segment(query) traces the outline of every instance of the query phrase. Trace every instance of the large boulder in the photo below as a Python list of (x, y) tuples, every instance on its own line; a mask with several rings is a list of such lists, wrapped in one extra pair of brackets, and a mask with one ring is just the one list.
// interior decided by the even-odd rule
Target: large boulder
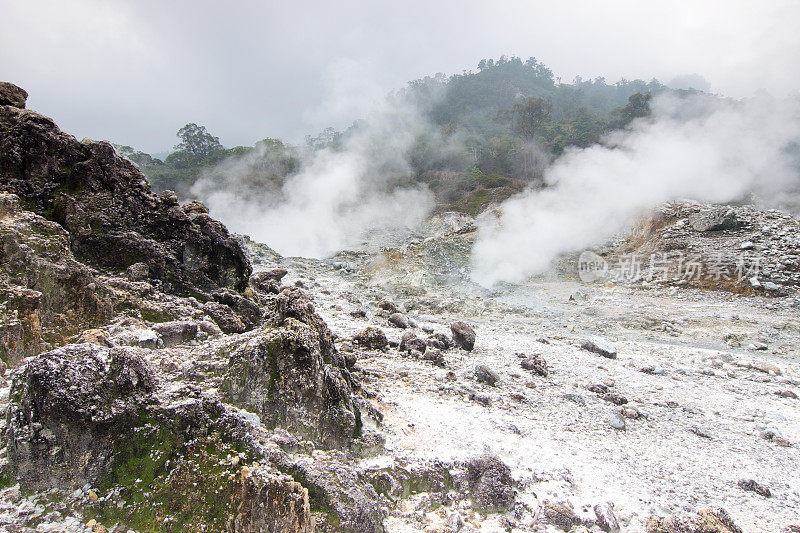
[(12, 83), (0, 81), (0, 105), (5, 106), (12, 106), (17, 108), (24, 109), (28, 95), (26, 91)]
[(77, 259), (89, 265), (123, 270), (136, 263), (146, 263), (150, 277), (162, 280), (170, 289), (185, 293), (207, 293), (222, 287), (244, 290), (252, 269), (239, 242), (229, 234), (224, 225), (202, 212), (189, 214), (180, 207), (174, 193), (154, 194), (145, 178), (133, 163), (118, 155), (109, 142), (80, 141), (62, 132), (51, 119), (32, 111), (10, 106), (0, 106), (0, 188), (18, 195), (27, 209), (61, 224), (69, 233), (71, 248)]
[(298, 288), (286, 288), (281, 293), (266, 300), (267, 318), (266, 325), (232, 341), (221, 350), (229, 356), (229, 365), (223, 384), (226, 399), (235, 405), (260, 414), (263, 424), (273, 428), (281, 427), (327, 448), (345, 447), (361, 432), (361, 414), (352, 397), (352, 379), (341, 356), (335, 350), (332, 336), (323, 320), (314, 311), (313, 306)]

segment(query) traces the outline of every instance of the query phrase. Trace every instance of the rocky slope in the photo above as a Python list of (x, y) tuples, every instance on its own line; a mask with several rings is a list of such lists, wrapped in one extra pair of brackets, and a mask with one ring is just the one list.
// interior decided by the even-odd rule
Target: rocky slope
[(797, 465), (800, 328), (791, 253), (797, 238), (796, 221), (781, 214), (736, 207), (732, 216), (715, 206), (686, 206), (649, 226), (644, 238), (628, 237), (597, 252), (611, 263), (616, 255), (670, 249), (673, 236), (687, 249), (730, 250), (749, 240), (771, 267), (745, 290), (721, 284), (729, 292), (697, 290), (677, 279), (579, 283), (576, 257), (562, 262), (567, 278), (545, 278), (488, 291), (469, 282), (468, 255), (476, 232), (473, 218), (445, 212), (390, 249), (370, 245), (323, 261), (281, 257), (265, 245), (234, 237), (197, 202), (179, 206), (171, 194), (153, 195), (139, 172), (105, 143), (77, 140), (59, 131), (50, 119), (24, 109), (25, 91), (0, 83), (0, 348), (5, 366), (0, 382), (0, 531), (462, 532), (532, 531), (686, 533), (798, 530), (800, 493)]

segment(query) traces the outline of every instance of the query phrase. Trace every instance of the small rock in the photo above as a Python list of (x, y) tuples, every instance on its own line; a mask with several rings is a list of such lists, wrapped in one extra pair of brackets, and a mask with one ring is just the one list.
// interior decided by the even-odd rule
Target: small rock
[(384, 332), (380, 328), (369, 326), (356, 335), (353, 340), (363, 347), (374, 349), (382, 349), (388, 346), (388, 341)]
[(407, 318), (401, 313), (396, 312), (389, 316), (388, 321), (390, 324), (402, 329), (405, 329), (409, 327), (409, 323)]
[(626, 423), (624, 418), (622, 414), (616, 411), (613, 411), (606, 416), (605, 420), (608, 425), (617, 430), (626, 430)]
[(545, 520), (550, 524), (555, 526), (565, 531), (570, 531), (577, 526), (581, 526), (583, 522), (580, 517), (576, 515), (572, 508), (563, 503), (553, 503), (546, 501), (542, 505), (542, 509)]
[(738, 481), (738, 485), (742, 490), (753, 492), (767, 498), (771, 497), (771, 491), (767, 488), (761, 485), (754, 480), (750, 479), (743, 479)]
[(533, 374), (544, 377), (548, 377), (549, 371), (546, 361), (539, 354), (534, 354), (524, 359), (520, 363), (523, 369), (529, 370), (533, 372)]
[(657, 365), (647, 365), (649, 366), (641, 367), (640, 371), (647, 374), (656, 375), (664, 375), (666, 372), (661, 366)]
[(490, 455), (483, 455), (466, 462), (466, 479), (472, 501), (476, 509), (486, 512), (502, 512), (509, 509), (514, 505), (516, 494), (513, 488), (514, 481), (512, 477), (510, 468), (497, 457)]
[(382, 299), (378, 304), (379, 308), (392, 313), (398, 313), (399, 310), (395, 303), (387, 299)]
[(26, 102), (28, 95), (26, 91), (12, 83), (0, 81), (0, 105), (7, 105), (23, 109), (25, 108)]
[(577, 394), (568, 393), (563, 395), (564, 398), (579, 405), (583, 406), (587, 405), (585, 399), (581, 396)]
[(479, 382), (487, 384), (491, 386), (496, 386), (499, 380), (499, 375), (494, 371), (488, 367), (484, 365), (479, 365), (475, 367), (474, 372), (475, 379)]
[(631, 419), (638, 419), (641, 415), (637, 408), (633, 407), (624, 407), (621, 411), (622, 415), (626, 418)]
[(399, 346), (399, 351), (409, 351), (416, 350), (421, 354), (425, 354), (427, 348), (426, 344), (423, 340), (418, 338), (413, 332), (405, 332), (402, 337)]
[(774, 393), (777, 395), (783, 398), (798, 399), (798, 395), (794, 392), (790, 390), (781, 390)]
[(623, 405), (629, 402), (626, 397), (614, 392), (609, 392), (602, 395), (602, 398), (606, 401), (610, 402), (616, 405)]
[(617, 359), (617, 351), (614, 345), (602, 339), (596, 338), (585, 340), (581, 346), (582, 349), (592, 352), (611, 359)]
[(476, 334), (473, 328), (467, 324), (461, 321), (458, 321), (451, 324), (451, 330), (453, 335), (453, 339), (456, 344), (463, 349), (469, 351), (473, 350), (476, 339)]
[(441, 350), (445, 350), (449, 349), (452, 345), (451, 340), (445, 334), (441, 333), (434, 333), (427, 338), (427, 344), (431, 347)]

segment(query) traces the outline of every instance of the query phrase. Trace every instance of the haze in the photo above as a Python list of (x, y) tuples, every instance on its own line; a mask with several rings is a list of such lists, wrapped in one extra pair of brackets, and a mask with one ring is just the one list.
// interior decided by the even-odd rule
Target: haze
[(449, 74), (475, 68), (479, 59), (504, 55), (539, 58), (565, 81), (602, 76), (609, 80), (656, 77), (666, 83), (676, 76), (697, 73), (709, 81), (712, 91), (737, 97), (748, 96), (761, 87), (778, 94), (795, 91), (800, 74), (797, 59), (800, 55), (800, 4), (788, 1), (726, 1), (651, 3), (617, 1), (532, 2), (329, 2), (255, 3), (122, 1), (111, 3), (94, 0), (72, 1), (3, 0), (0, 21), (0, 78), (19, 84), (30, 92), (29, 107), (54, 117), (63, 129), (82, 136), (128, 144), (152, 153), (170, 150), (175, 143), (175, 131), (189, 121), (203, 124), (226, 145), (247, 144), (264, 137), (280, 137), (294, 142), (329, 125), (340, 127), (358, 117), (362, 106), (415, 78), (442, 72)]

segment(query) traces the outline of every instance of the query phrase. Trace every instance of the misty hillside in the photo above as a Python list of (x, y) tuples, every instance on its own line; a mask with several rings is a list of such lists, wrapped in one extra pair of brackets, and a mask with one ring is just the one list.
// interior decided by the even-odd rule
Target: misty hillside
[[(435, 194), (437, 211), (453, 210), (475, 215), (491, 202), (499, 202), (541, 179), (543, 168), (570, 147), (586, 147), (598, 142), (609, 131), (625, 127), (632, 119), (649, 113), (648, 103), (651, 96), (670, 90), (658, 81), (624, 80), (609, 85), (603, 77), (585, 81), (579, 77), (568, 83), (556, 78), (549, 68), (534, 58), (502, 57), (497, 60), (482, 59), (476, 70), (448, 76), (438, 74), (409, 82), (407, 86), (388, 96), (392, 105), (412, 110), (428, 126), (422, 131), (413, 131), (414, 137), (404, 148), (409, 167), (393, 178), (397, 184), (424, 184)], [(258, 196), (277, 203), (286, 177), (295, 174), (321, 150), (343, 150), (348, 139), (364, 128), (368, 117), (361, 117), (342, 132), (329, 127), (314, 135), (307, 135), (305, 145), (295, 147), (277, 138), (266, 138), (249, 146), (225, 147), (201, 125), (189, 124), (178, 132), (180, 142), (172, 153), (162, 161), (128, 146), (118, 147), (120, 151), (140, 167), (156, 190), (174, 190), (183, 198), (205, 198), (216, 189), (233, 186), (244, 193)], [(231, 184), (230, 173), (235, 167), (237, 179)], [(200, 177), (207, 178), (198, 186)]]

